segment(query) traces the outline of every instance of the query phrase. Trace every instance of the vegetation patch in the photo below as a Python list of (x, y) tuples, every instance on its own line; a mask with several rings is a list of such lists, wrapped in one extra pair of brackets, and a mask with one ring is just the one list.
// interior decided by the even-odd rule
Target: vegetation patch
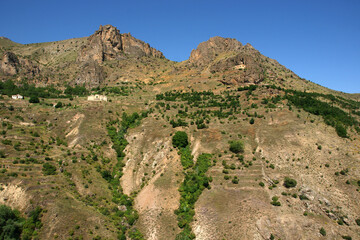
[[(118, 120), (110, 121), (107, 127), (108, 132), (113, 144), (113, 148), (117, 154), (117, 164), (113, 168), (112, 173), (108, 170), (99, 170), (104, 179), (109, 182), (109, 187), (112, 191), (113, 198), (112, 201), (117, 204), (126, 206), (126, 210), (115, 209), (111, 216), (112, 219), (119, 223), (119, 228), (118, 239), (126, 239), (126, 233), (134, 224), (139, 217), (137, 211), (133, 208), (134, 198), (124, 194), (120, 184), (120, 179), (123, 174), (123, 167), (126, 165), (122, 162), (125, 156), (124, 150), (128, 143), (125, 137), (128, 129), (139, 125), (142, 119), (148, 116), (148, 112), (144, 112), (140, 115), (134, 112), (132, 115), (127, 115), (125, 112), (122, 116), (122, 120), (120, 123)], [(133, 239), (144, 239), (142, 234), (136, 229), (132, 229), (128, 235)]]
[(42, 225), (40, 218), (41, 218), (42, 210), (40, 207), (35, 208), (34, 210), (29, 213), (28, 218), (24, 218), (20, 216), (20, 212), (16, 210), (13, 210), (9, 207), (5, 205), (0, 205), (0, 239), (20, 239), (24, 240), (37, 239), (38, 234), (38, 230), (41, 229)]
[(244, 151), (244, 143), (240, 140), (234, 140), (236, 141), (231, 141), (230, 144), (230, 148), (229, 146), (230, 151), (237, 154), (238, 153), (243, 153)]
[(284, 182), (284, 186), (287, 188), (291, 188), (296, 187), (297, 183), (298, 182), (294, 179), (288, 178), (290, 177), (285, 177)]
[[(353, 126), (358, 127), (359, 123), (356, 119), (349, 114), (334, 105), (334, 103), (339, 103), (342, 107), (349, 108), (359, 108), (358, 103), (345, 103), (332, 95), (327, 95), (315, 93), (310, 93), (302, 92), (291, 90), (286, 90), (286, 99), (292, 104), (299, 108), (301, 108), (310, 113), (324, 117), (323, 118), (325, 123), (335, 128), (336, 131), (339, 136), (345, 138), (347, 137), (347, 132), (346, 127), (350, 127)], [(332, 104), (317, 99), (317, 97), (321, 97), (330, 100)]]
[(175, 212), (176, 216), (177, 214), (178, 225), (182, 230), (176, 237), (177, 240), (184, 239), (194, 239), (195, 237), (194, 233), (192, 232), (190, 224), (193, 220), (195, 213), (195, 204), (202, 192), (206, 188), (210, 188), (211, 177), (207, 177), (205, 174), (211, 166), (211, 162), (212, 154), (204, 154), (199, 155), (195, 165), (193, 165), (193, 157), (191, 154), (189, 146), (184, 147), (178, 152), (181, 156), (181, 162), (184, 170), (188, 170), (185, 173), (185, 178), (179, 189), (180, 195), (180, 204), (179, 208)]

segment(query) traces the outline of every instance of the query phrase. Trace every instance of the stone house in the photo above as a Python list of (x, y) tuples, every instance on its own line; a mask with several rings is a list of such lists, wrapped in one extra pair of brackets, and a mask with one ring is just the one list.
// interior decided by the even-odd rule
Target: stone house
[(107, 97), (104, 95), (94, 94), (96, 95), (92, 95), (88, 96), (87, 100), (90, 101), (106, 101), (107, 103)]
[(24, 97), (22, 95), (18, 94), (14, 95), (12, 95), (12, 99), (23, 99)]

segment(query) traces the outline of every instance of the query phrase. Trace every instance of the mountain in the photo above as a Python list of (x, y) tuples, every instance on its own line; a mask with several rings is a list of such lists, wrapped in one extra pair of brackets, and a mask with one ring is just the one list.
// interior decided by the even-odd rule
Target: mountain
[[(342, 93), (318, 85), (302, 78), (276, 61), (263, 55), (248, 43), (244, 45), (235, 39), (214, 37), (202, 43), (192, 51), (188, 60), (176, 62), (166, 59), (163, 54), (146, 43), (110, 25), (104, 25), (88, 37), (45, 43), (19, 44), (0, 37), (0, 162), (0, 203), (20, 211), (21, 218), (12, 210), (0, 205), (0, 214), (6, 220), (0, 229), (8, 238), (45, 239), (330, 239), (360, 239), (359, 191), (360, 187), (360, 108), (359, 95)], [(88, 95), (106, 95), (108, 101), (94, 101)], [(21, 94), (26, 99), (12, 99), (15, 94)]]

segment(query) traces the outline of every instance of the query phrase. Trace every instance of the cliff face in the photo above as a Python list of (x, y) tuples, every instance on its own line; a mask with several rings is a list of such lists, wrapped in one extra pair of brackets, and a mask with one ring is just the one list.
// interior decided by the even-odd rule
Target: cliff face
[(18, 73), (20, 64), (19, 60), (15, 54), (11, 52), (5, 52), (2, 59), (1, 66), (1, 70), (6, 74), (10, 75), (14, 75)]
[(121, 35), (122, 46), (123, 52), (127, 54), (141, 57), (142, 56), (152, 56), (158, 58), (164, 58), (164, 56), (162, 52), (151, 47), (150, 46), (149, 44), (142, 41), (133, 37), (130, 33), (126, 33)]
[(107, 60), (121, 59), (125, 53), (137, 57), (146, 56), (151, 56), (160, 58), (164, 58), (163, 54), (159, 51), (153, 48), (148, 44), (142, 41), (135, 38), (129, 34), (121, 34), (117, 28), (110, 25), (100, 26), (100, 28), (95, 33), (88, 38), (87, 45), (83, 46), (79, 54), (78, 61), (81, 62), (85, 62), (91, 60), (96, 61), (100, 63)]
[(128, 57), (138, 57), (147, 56), (159, 58), (164, 58), (163, 53), (153, 48), (148, 44), (135, 38), (129, 34), (121, 34), (117, 28), (110, 25), (100, 26), (100, 28), (95, 33), (88, 38), (87, 44), (82, 47), (78, 55), (77, 62), (79, 65), (80, 70), (75, 82), (78, 84), (84, 84), (88, 86), (98, 86), (104, 79), (104, 72), (101, 65), (104, 61), (124, 59)]
[(6, 75), (15, 75), (19, 73), (21, 73), (25, 75), (30, 77), (34, 77), (40, 73), (40, 70), (36, 63), (30, 60), (26, 59), (20, 58), (15, 54), (12, 52), (5, 52), (3, 55), (0, 66), (0, 70)]

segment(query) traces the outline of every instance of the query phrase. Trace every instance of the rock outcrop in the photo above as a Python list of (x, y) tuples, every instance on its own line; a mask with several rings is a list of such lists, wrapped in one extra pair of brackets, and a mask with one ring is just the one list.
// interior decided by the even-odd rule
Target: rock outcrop
[(0, 67), (1, 71), (7, 75), (14, 75), (20, 73), (27, 76), (28, 77), (32, 77), (30, 78), (37, 76), (40, 72), (40, 70), (37, 64), (32, 61), (28, 59), (19, 58), (17, 55), (11, 52), (5, 52), (3, 55)]
[(188, 60), (190, 64), (197, 67), (201, 70), (204, 70), (214, 74), (219, 72), (224, 73), (225, 71), (229, 74), (221, 74), (225, 77), (219, 80), (225, 84), (250, 83), (260, 83), (265, 79), (264, 72), (265, 70), (261, 63), (263, 56), (254, 48), (249, 44), (244, 45), (235, 39), (218, 37), (212, 37), (208, 41), (200, 43), (197, 49), (192, 51), (189, 60)]
[(120, 60), (125, 59), (128, 57), (138, 57), (147, 56), (159, 58), (164, 58), (163, 54), (159, 51), (153, 48), (148, 44), (131, 36), (130, 33), (125, 34), (121, 34), (117, 28), (110, 25), (101, 26), (95, 33), (88, 38), (87, 44), (82, 47), (78, 55), (77, 62), (79, 65), (80, 70), (76, 82), (78, 84), (84, 84), (89, 87), (98, 86), (104, 79), (104, 72), (101, 65), (104, 61), (113, 60)]
[(18, 57), (13, 53), (11, 52), (5, 52), (2, 59), (1, 65), (1, 69), (5, 74), (10, 75), (14, 75), (18, 73), (20, 64)]
[(78, 76), (74, 82), (78, 85), (84, 85), (89, 88), (91, 88), (99, 86), (103, 81), (105, 77), (105, 74), (102, 68), (98, 63), (97, 61), (87, 61), (81, 65), (81, 70)]
[(107, 60), (121, 59), (126, 54), (139, 57), (144, 56), (151, 56), (161, 58), (165, 57), (161, 52), (153, 48), (148, 44), (142, 41), (135, 38), (129, 33), (125, 34), (121, 34), (117, 28), (110, 25), (101, 26), (94, 34), (89, 37), (87, 45), (83, 46), (79, 54), (78, 61), (81, 62), (85, 62), (91, 60), (96, 61), (100, 63)]
[(189, 60), (189, 62), (194, 64), (197, 65), (204, 65), (209, 63), (213, 60), (220, 54), (226, 52), (234, 52), (239, 51), (242, 47), (243, 46), (240, 42), (235, 39), (228, 38), (224, 38), (216, 36), (209, 39), (208, 41), (200, 43), (197, 48), (198, 49), (192, 50)]
[(164, 56), (162, 52), (151, 47), (150, 46), (149, 44), (142, 41), (133, 37), (130, 33), (126, 33), (121, 35), (121, 39), (124, 53), (131, 55), (140, 57), (143, 56), (150, 56), (158, 58), (164, 58)]

